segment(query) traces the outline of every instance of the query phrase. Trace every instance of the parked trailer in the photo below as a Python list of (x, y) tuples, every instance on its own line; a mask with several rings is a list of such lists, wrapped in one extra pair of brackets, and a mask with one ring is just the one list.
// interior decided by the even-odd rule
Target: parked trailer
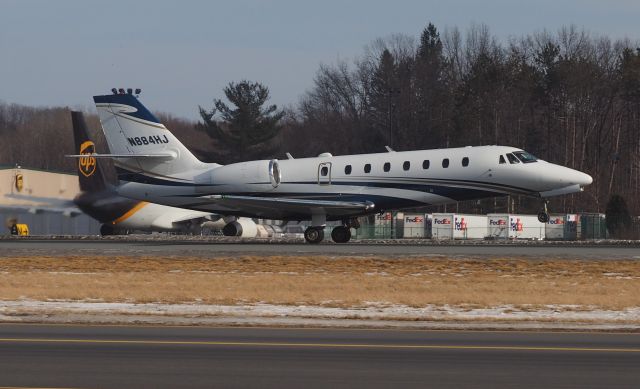
[(536, 215), (508, 214), (487, 214), (487, 223), (488, 237), (495, 239), (545, 239), (545, 223), (539, 222)]
[(487, 228), (487, 217), (483, 215), (455, 214), (444, 213), (434, 213), (432, 216), (432, 239), (485, 239)]

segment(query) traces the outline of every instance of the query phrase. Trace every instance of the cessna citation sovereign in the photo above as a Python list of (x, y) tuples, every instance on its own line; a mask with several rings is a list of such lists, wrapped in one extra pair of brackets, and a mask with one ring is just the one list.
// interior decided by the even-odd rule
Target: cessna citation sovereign
[[(168, 130), (141, 103), (132, 93), (113, 89), (113, 94), (94, 97), (102, 126), (112, 154), (94, 156), (114, 158), (119, 178), (123, 185), (118, 187), (118, 194), (143, 201), (220, 214), (286, 220), (311, 220), (311, 225), (304, 233), (307, 243), (318, 243), (323, 240), (325, 223), (329, 220), (341, 220), (342, 225), (332, 229), (331, 238), (338, 243), (348, 242), (351, 237), (350, 228), (359, 228), (357, 217), (378, 212), (513, 194), (537, 196), (543, 200), (547, 197), (579, 192), (593, 181), (590, 176), (581, 172), (543, 161), (518, 148), (499, 146), (487, 146), (396, 152), (388, 148), (386, 153), (336, 156), (326, 152), (314, 158), (295, 158), (250, 161), (225, 165), (201, 162)], [(539, 216), (542, 221), (549, 220), (545, 205)]]

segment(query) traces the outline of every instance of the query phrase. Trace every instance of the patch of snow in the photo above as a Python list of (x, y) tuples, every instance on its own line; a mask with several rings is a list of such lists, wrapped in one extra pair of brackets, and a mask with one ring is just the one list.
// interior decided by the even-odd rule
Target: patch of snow
[(423, 307), (412, 307), (381, 302), (368, 302), (362, 306), (344, 308), (334, 307), (301, 305), (295, 306), (260, 303), (244, 305), (211, 305), (199, 303), (189, 304), (137, 303), (113, 303), (81, 301), (46, 301), (23, 300), (19, 301), (0, 301), (0, 318), (21, 314), (36, 313), (41, 314), (66, 312), (72, 314), (129, 315), (180, 316), (274, 317), (385, 320), (428, 321), (441, 320), (471, 321), (478, 320), (547, 321), (581, 321), (605, 323), (626, 322), (640, 323), (640, 306), (618, 310), (605, 310), (594, 307), (570, 305), (523, 306), (505, 305), (484, 308), (464, 306), (430, 305)]

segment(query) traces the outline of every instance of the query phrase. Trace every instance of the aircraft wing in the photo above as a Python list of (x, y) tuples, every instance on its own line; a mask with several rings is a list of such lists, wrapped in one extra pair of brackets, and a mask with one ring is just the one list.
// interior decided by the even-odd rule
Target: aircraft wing
[(218, 215), (210, 214), (204, 214), (200, 211), (193, 211), (193, 212), (181, 215), (177, 217), (170, 217), (170, 221), (175, 224), (184, 223), (190, 223), (194, 221), (198, 221), (202, 222), (207, 221), (216, 220), (220, 218)]
[(0, 209), (6, 211), (26, 211), (33, 214), (48, 213), (60, 213), (68, 217), (74, 217), (83, 213), (75, 204), (73, 201), (56, 198), (35, 196), (19, 194), (6, 194), (5, 197), (20, 200), (25, 200), (34, 203), (32, 204), (1, 205)]
[(66, 207), (58, 207), (52, 206), (45, 204), (39, 204), (37, 205), (1, 205), (0, 210), (10, 212), (28, 212), (33, 214), (50, 213), (59, 213), (65, 216), (70, 217), (74, 217), (79, 215), (83, 213), (80, 209), (74, 206)]
[(303, 215), (307, 216), (321, 211), (329, 213), (333, 215), (349, 215), (369, 211), (375, 208), (375, 204), (369, 201), (343, 201), (289, 198), (277, 197), (261, 197), (230, 195), (222, 195), (218, 196), (213, 196), (209, 199), (217, 205), (258, 215), (262, 214), (263, 212), (271, 214), (275, 208), (281, 213), (281, 216), (293, 217), (296, 215)]

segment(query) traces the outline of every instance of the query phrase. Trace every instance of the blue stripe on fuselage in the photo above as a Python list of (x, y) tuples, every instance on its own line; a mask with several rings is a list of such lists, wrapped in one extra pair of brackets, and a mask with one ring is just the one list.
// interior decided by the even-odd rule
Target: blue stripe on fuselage
[[(506, 195), (502, 192), (489, 190), (486, 189), (464, 188), (452, 185), (483, 185), (503, 188), (507, 191), (517, 189), (510, 186), (493, 183), (486, 183), (474, 181), (463, 181), (445, 182), (441, 184), (382, 182), (347, 182), (333, 181), (331, 185), (340, 186), (355, 186), (375, 188), (395, 189), (412, 191), (436, 195), (449, 198), (455, 201), (461, 201)], [(146, 175), (117, 167), (118, 178), (123, 181), (154, 185), (177, 186), (196, 186), (200, 187), (215, 186), (208, 184), (195, 184), (191, 182), (179, 182)], [(346, 199), (353, 195), (340, 193), (327, 193), (323, 194), (295, 192), (297, 193), (283, 192), (257, 193), (253, 192), (243, 192), (241, 193), (223, 193), (227, 195), (238, 195), (258, 197), (287, 197), (294, 196), (307, 199), (320, 199), (340, 201), (359, 201)], [(201, 193), (191, 195), (185, 195), (185, 197), (198, 197), (206, 195), (217, 195), (221, 192)], [(292, 184), (313, 185), (318, 183), (314, 182), (284, 182), (280, 185)], [(270, 184), (265, 182), (252, 184)], [(526, 189), (516, 188), (522, 192)]]

